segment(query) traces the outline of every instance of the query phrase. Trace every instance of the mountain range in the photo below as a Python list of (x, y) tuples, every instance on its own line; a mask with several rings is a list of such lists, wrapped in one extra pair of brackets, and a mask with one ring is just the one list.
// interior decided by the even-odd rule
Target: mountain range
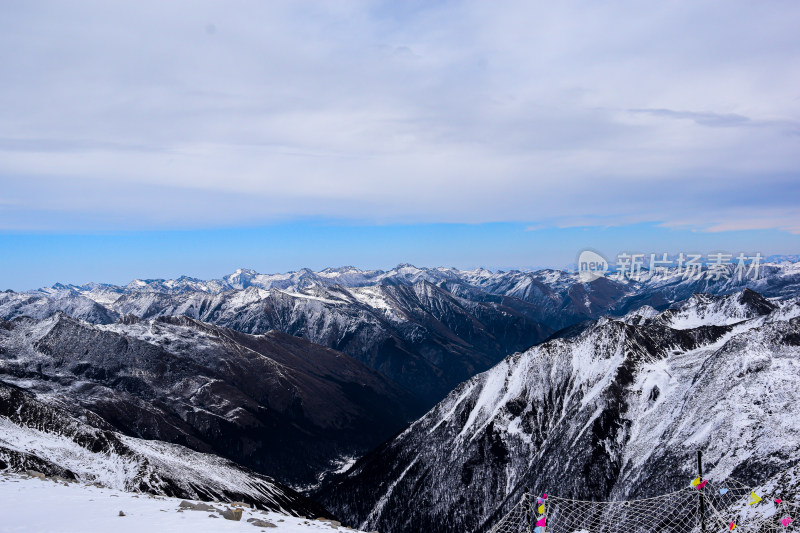
[[(712, 476), (776, 482), (796, 465), (800, 452), (790, 414), (797, 408), (800, 263), (763, 264), (758, 278), (695, 279), (670, 271), (640, 281), (601, 278), (585, 283), (574, 273), (552, 270), (499, 272), (401, 266), (388, 271), (363, 271), (351, 267), (267, 275), (244, 269), (219, 279), (136, 280), (125, 286), (91, 283), (0, 294), (0, 387), (16, 407), (0, 411), (0, 422), (11, 437), (0, 436), (0, 467), (40, 469), (85, 480), (110, 478), (111, 465), (99, 474), (68, 460), (64, 449), (82, 448), (79, 464), (91, 462), (89, 453), (106, 453), (106, 465), (127, 464), (125, 472), (145, 472), (112, 479), (120, 487), (200, 499), (238, 498), (298, 514), (335, 515), (350, 525), (383, 532), (485, 530), (527, 490), (588, 499), (636, 498), (674, 489), (691, 474), (693, 452), (705, 448)], [(236, 493), (229, 481), (253, 475), (256, 485)], [(175, 466), (184, 454), (193, 464), (183, 480)]]

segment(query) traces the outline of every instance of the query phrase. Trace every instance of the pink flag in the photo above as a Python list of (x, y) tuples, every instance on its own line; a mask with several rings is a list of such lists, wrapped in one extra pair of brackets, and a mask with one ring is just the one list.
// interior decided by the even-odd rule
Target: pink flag
[(698, 490), (702, 490), (706, 485), (707, 484), (707, 480), (703, 480), (703, 481), (696, 486), (696, 487)]
[(774, 501), (776, 504), (780, 504), (782, 501), (783, 500), (779, 498), (775, 498)]
[(788, 525), (794, 520), (790, 517), (788, 516), (781, 520), (781, 522), (784, 527), (788, 527)]
[(542, 499), (547, 499), (547, 495), (545, 492), (542, 496)]
[(536, 522), (536, 526), (546, 526), (546, 518), (547, 517), (543, 516)]

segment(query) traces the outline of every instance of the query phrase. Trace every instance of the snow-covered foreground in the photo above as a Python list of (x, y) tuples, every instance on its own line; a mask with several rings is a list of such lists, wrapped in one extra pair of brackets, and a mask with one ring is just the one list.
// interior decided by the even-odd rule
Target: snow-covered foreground
[[(15, 474), (0, 474), (0, 533), (28, 532), (43, 533), (120, 533), (163, 532), (180, 533), (254, 532), (264, 531), (289, 533), (334, 532), (336, 523), (292, 517), (272, 512), (244, 508), (241, 521), (226, 520), (218, 512), (181, 509), (181, 499), (132, 493), (77, 483), (67, 483)], [(221, 511), (232, 507), (225, 504), (210, 504)], [(275, 526), (253, 523), (252, 518)]]

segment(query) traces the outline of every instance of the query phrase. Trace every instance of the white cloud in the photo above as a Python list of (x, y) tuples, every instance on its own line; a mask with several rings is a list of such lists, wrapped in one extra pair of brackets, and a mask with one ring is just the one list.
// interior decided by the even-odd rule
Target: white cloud
[(795, 26), (800, 7), (795, 1), (753, 5), (697, 1), (647, 5), (640, 2), (583, 3), (475, 2), (451, 3), (250, 3), (188, 2), (3, 4), (0, 8), (0, 100), (0, 228), (170, 227), (246, 224), (297, 216), (320, 216), (368, 221), (529, 221), (557, 225), (654, 221), (669, 225), (692, 224), (708, 230), (769, 227), (799, 231), (800, 212), (790, 199), (798, 197), (800, 45)]

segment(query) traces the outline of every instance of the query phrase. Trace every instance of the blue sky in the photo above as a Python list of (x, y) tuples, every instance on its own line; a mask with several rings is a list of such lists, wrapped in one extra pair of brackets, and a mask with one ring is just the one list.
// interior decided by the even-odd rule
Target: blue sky
[(484, 267), (494, 269), (553, 267), (566, 268), (575, 262), (579, 251), (588, 248), (600, 251), (613, 263), (620, 251), (644, 253), (710, 253), (715, 252), (772, 255), (800, 249), (800, 236), (769, 230), (753, 230), (712, 233), (660, 227), (649, 224), (633, 224), (617, 227), (532, 228), (520, 223), (382, 225), (357, 225), (339, 222), (303, 220), (257, 227), (179, 230), (69, 233), (7, 233), (0, 236), (0, 243), (6, 252), (2, 261), (4, 289), (25, 290), (58, 282), (79, 284), (96, 281), (124, 284), (136, 278), (173, 278), (184, 275), (206, 279), (217, 278), (243, 267), (263, 272), (282, 272), (307, 267), (317, 270), (332, 266), (354, 265), (359, 267), (387, 269), (406, 262), (422, 266)]
[(127, 281), (135, 277), (218, 276), (241, 266), (270, 271), (345, 264), (385, 268), (402, 261), (426, 265), (520, 267), (570, 264), (581, 247), (594, 247), (610, 255), (620, 250), (797, 253), (800, 228), (800, 38), (796, 29), (800, 5), (795, 1), (741, 2), (485, 2), (176, 2), (2, 2), (0, 17), (0, 287), (28, 288), (56, 282)]

